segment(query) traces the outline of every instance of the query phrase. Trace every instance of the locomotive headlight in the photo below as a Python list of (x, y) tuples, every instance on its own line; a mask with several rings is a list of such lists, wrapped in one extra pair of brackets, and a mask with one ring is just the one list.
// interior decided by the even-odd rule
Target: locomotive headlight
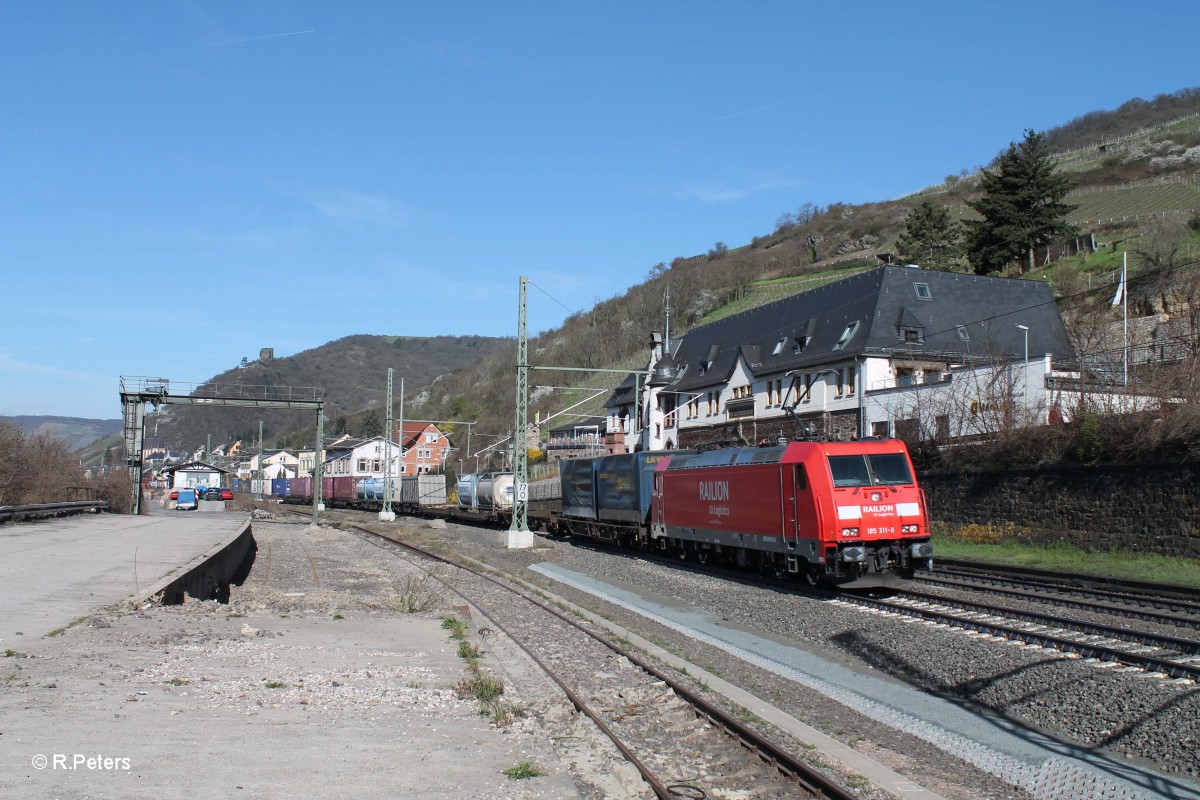
[(842, 536), (846, 538), (854, 538), (858, 537), (859, 533), (859, 528), (855, 527), (848, 528), (842, 528)]
[(901, 525), (901, 532), (904, 534), (914, 534), (918, 532), (919, 528), (918, 524), (911, 524), (907, 525)]
[(842, 561), (849, 562), (856, 562), (865, 561), (866, 557), (866, 551), (864, 547), (847, 547), (841, 550), (840, 556)]

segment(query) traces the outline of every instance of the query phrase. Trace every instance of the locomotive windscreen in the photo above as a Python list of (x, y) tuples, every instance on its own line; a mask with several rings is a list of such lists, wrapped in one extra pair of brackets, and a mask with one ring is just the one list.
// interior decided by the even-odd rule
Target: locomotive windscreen
[(908, 459), (902, 454), (893, 453), (891, 454), (873, 454), (868, 456), (868, 461), (876, 483), (888, 485), (914, 483), (910, 472)]
[(835, 487), (852, 487), (859, 486), (909, 484), (913, 483), (907, 460), (902, 453), (841, 456), (827, 456)]

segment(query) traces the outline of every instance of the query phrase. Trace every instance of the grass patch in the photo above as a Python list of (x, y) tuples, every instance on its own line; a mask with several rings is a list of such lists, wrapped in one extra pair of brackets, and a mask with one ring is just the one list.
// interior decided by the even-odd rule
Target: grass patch
[(956, 535), (935, 534), (933, 538), (935, 558), (959, 559), (1134, 580), (1173, 584), (1200, 588), (1200, 560), (1138, 553), (1126, 550), (1088, 551), (1064, 542), (1042, 545), (1023, 543), (1010, 540), (990, 543), (965, 541)]
[(283, 682), (277, 681), (271, 680), (273, 681), (267, 681), (264, 685), (265, 688), (271, 689), (286, 688), (287, 684)]
[(851, 789), (865, 789), (871, 786), (870, 782), (865, 776), (854, 774), (847, 777), (845, 785)]
[(163, 683), (174, 686), (181, 686), (188, 685), (191, 683), (188, 680), (179, 678), (171, 678), (173, 679), (164, 680)]
[(521, 703), (513, 703), (497, 700), (485, 702), (481, 709), (481, 713), (489, 718), (491, 722), (499, 727), (505, 727), (517, 719), (527, 716), (527, 711)]
[(461, 640), (465, 638), (466, 634), (466, 625), (462, 620), (454, 616), (449, 616), (442, 619), (441, 628), (449, 631), (452, 638)]
[(511, 780), (520, 780), (543, 776), (548, 774), (536, 766), (531, 762), (523, 761), (503, 771), (503, 774)]
[(465, 640), (459, 642), (457, 653), (459, 657), (469, 660), (475, 660), (479, 658), (481, 653), (478, 647)]
[(505, 692), (503, 681), (485, 673), (477, 673), (461, 681), (456, 687), (456, 691), (463, 697), (473, 696), (485, 703), (496, 700)]
[(3, 657), (19, 657), (20, 655), (17, 651), (11, 648), (6, 648), (3, 653)]
[(335, 613), (332, 618), (334, 620), (344, 620), (345, 618), (344, 614), (339, 613)]

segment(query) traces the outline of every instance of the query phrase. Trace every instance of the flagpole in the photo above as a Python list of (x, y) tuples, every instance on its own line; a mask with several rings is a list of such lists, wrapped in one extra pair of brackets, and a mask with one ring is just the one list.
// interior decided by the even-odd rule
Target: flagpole
[(1128, 387), (1128, 304), (1127, 300), (1128, 296), (1127, 271), (1127, 251), (1123, 251), (1122, 284), (1124, 290), (1122, 293), (1124, 325), (1123, 358), (1124, 386)]

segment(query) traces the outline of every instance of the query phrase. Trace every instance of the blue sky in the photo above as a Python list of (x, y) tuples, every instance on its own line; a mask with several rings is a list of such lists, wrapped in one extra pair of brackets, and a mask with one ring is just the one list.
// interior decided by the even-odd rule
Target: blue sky
[(350, 334), (515, 334), (519, 275), (531, 276), (530, 329), (551, 330), (568, 314), (640, 283), (654, 263), (705, 252), (717, 241), (740, 246), (804, 204), (892, 199), (989, 160), (1027, 127), (1048, 129), (1087, 112), (1200, 84), (1193, 55), (1200, 5), (1160, 1), (1144, 9), (1113, 2), (554, 3), (135, 0), (113, 3), (46, 1), (0, 3), (0, 263), (5, 299), (0, 316), (0, 413), (119, 417), (119, 375), (157, 375), (200, 382), (269, 346), (286, 356)]

